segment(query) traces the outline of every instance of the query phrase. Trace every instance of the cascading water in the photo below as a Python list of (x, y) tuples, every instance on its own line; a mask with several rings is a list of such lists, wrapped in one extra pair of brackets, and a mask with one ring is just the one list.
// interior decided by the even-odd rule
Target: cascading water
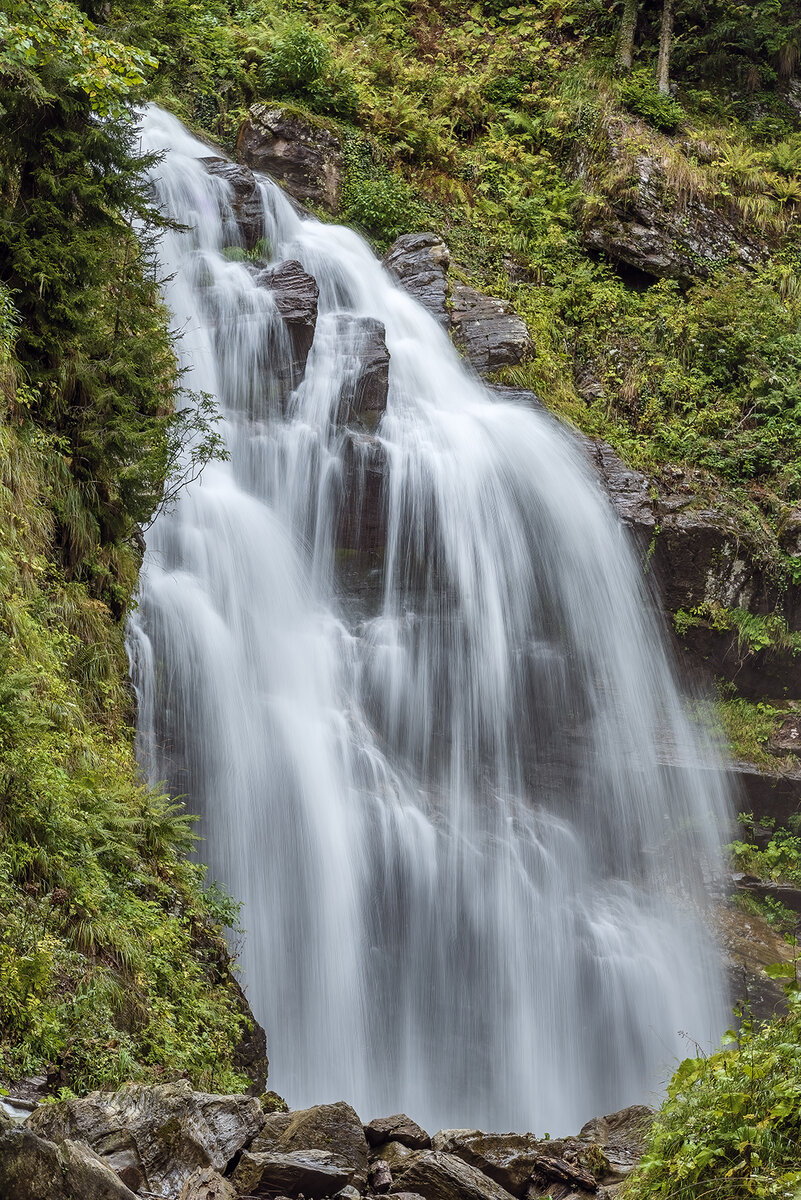
[[(152, 108), (142, 122), (144, 148), (169, 150), (153, 177), (161, 206), (188, 229), (162, 238), (166, 289), (190, 386), (219, 397), (230, 461), (214, 464), (149, 531), (138, 607), (128, 641), (140, 707), (140, 749), (151, 779), (166, 779), (202, 816), (203, 856), (244, 906), (244, 967), (251, 1003), (270, 1034), (271, 1082), (294, 1106), (347, 1098), (365, 1118), (402, 1109), (431, 1126), (570, 1130), (594, 1114), (653, 1097), (681, 1050), (680, 1029), (703, 1043), (723, 1029), (726, 1005), (719, 964), (703, 928), (701, 874), (715, 870), (726, 796), (714, 763), (686, 722), (636, 557), (570, 436), (543, 412), (495, 397), (467, 373), (436, 321), (389, 279), (365, 243), (352, 231), (300, 218), (274, 184), (261, 185), (272, 260), (298, 259), (319, 284), (319, 318), (304, 379), (282, 404), (276, 380), (286, 376), (288, 352), (272, 293), (257, 284), (253, 267), (220, 252), (237, 239), (228, 184), (197, 161), (210, 153), (173, 118)], [(353, 470), (353, 440), (336, 418), (342, 385), (354, 371), (354, 316), (381, 319), (391, 357), (389, 400), (374, 441), (387, 461), (385, 552), (354, 589), (352, 555), (336, 554), (337, 530)]]

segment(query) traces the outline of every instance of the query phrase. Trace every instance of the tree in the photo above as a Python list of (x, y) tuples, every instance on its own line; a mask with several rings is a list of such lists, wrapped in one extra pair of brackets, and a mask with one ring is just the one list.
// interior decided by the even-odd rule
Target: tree
[(657, 66), (657, 87), (660, 93), (667, 95), (670, 89), (669, 76), (669, 71), (674, 19), (674, 0), (663, 0), (662, 16), (660, 30), (658, 59)]
[(638, 0), (624, 0), (624, 7), (619, 34), (616, 58), (617, 67), (624, 70), (630, 70), (633, 64), (634, 41), (638, 14)]

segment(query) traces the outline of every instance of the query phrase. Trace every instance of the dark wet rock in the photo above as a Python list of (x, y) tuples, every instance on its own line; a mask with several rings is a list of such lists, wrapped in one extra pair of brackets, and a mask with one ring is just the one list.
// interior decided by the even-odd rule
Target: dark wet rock
[(4, 1200), (82, 1200), (135, 1200), (134, 1194), (108, 1165), (85, 1144), (67, 1140), (58, 1145), (40, 1137), (23, 1125), (6, 1130), (0, 1129), (0, 1197)]
[(383, 258), (383, 266), (397, 281), (445, 327), (449, 319), (447, 310), (449, 251), (444, 241), (434, 233), (404, 234), (396, 240)]
[(490, 1177), (453, 1154), (429, 1150), (413, 1152), (400, 1176), (393, 1176), (393, 1192), (410, 1191), (418, 1193), (428, 1200), (511, 1200), (510, 1193)]
[(742, 1003), (755, 1021), (766, 1020), (786, 1011), (786, 999), (781, 982), (766, 977), (764, 967), (792, 958), (792, 949), (780, 934), (760, 915), (742, 911), (738, 906), (720, 902), (712, 912), (715, 938), (722, 950), (732, 1004)]
[(247, 1021), (234, 1052), (233, 1061), (235, 1068), (247, 1077), (251, 1084), (249, 1091), (255, 1095), (261, 1095), (264, 1091), (268, 1075), (269, 1065), (267, 1054), (267, 1044), (265, 1031), (255, 1018), (247, 998), (235, 975), (231, 974), (231, 985), (236, 995), (237, 1007)]
[(782, 549), (792, 557), (801, 557), (801, 508), (792, 508), (785, 516), (782, 525), (779, 541)]
[(265, 234), (261, 195), (255, 176), (249, 168), (221, 157), (208, 157), (200, 160), (205, 169), (208, 173), (224, 180), (230, 187), (230, 201), (236, 222), (238, 234), (246, 251), (254, 249)]
[(130, 1085), (115, 1093), (95, 1092), (86, 1097), (39, 1107), (27, 1121), (27, 1127), (41, 1136), (60, 1142), (71, 1138), (91, 1146), (131, 1189), (178, 1194), (185, 1181), (199, 1167), (210, 1167), (222, 1172), (242, 1149), (249, 1145), (265, 1121), (257, 1099), (245, 1095), (223, 1096), (194, 1092), (186, 1081), (163, 1085)]
[(478, 372), (491, 372), (506, 366), (515, 366), (529, 359), (533, 352), (533, 344), (525, 322), (506, 301), (485, 295), (466, 285), (454, 283), (451, 293), (451, 323), (455, 343)]
[[(284, 1156), (308, 1151), (321, 1152), (334, 1156), (335, 1161), (310, 1159), (315, 1171), (320, 1168), (329, 1179), (327, 1186), (335, 1191), (347, 1184), (362, 1185), (367, 1177), (368, 1147), (361, 1121), (351, 1106), (343, 1101), (286, 1114), (276, 1114), (266, 1119), (262, 1130), (251, 1146), (253, 1154), (263, 1153)], [(334, 1187), (332, 1172), (335, 1168), (344, 1172), (343, 1180)], [(294, 1160), (286, 1164), (287, 1171), (295, 1169)], [(307, 1189), (299, 1185), (298, 1189), (308, 1195)]]
[(386, 449), (377, 438), (352, 433), (348, 438), (344, 450), (336, 546), (338, 550), (375, 551), (383, 549), (386, 539), (385, 484), (388, 466)]
[(210, 1168), (198, 1168), (184, 1182), (178, 1200), (236, 1200), (237, 1193), (233, 1185), (218, 1172)]
[(243, 1153), (232, 1176), (232, 1182), (239, 1195), (275, 1197), (303, 1195), (308, 1198), (330, 1197), (348, 1184), (351, 1176), (349, 1166), (342, 1157), (327, 1150), (311, 1149), (286, 1152), (268, 1151), (261, 1152), (254, 1149)]
[(530, 1134), (489, 1134), (474, 1130), (445, 1130), (435, 1134), (433, 1141), (434, 1149), (456, 1155), (491, 1177), (508, 1191), (516, 1195), (521, 1195), (531, 1177), (536, 1159), (542, 1152), (543, 1142)]
[[(603, 170), (608, 176), (610, 164), (620, 163), (620, 170), (625, 170), (631, 182), (621, 197), (609, 197), (606, 209), (590, 218), (584, 227), (583, 240), (589, 248), (605, 252), (612, 260), (625, 264), (654, 278), (670, 278), (686, 281), (709, 276), (718, 264), (733, 261), (745, 267), (754, 266), (765, 254), (765, 244), (723, 207), (697, 195), (684, 196), (673, 191), (659, 156), (643, 148), (633, 148), (626, 122), (613, 122), (607, 126), (608, 142)], [(580, 154), (575, 163), (575, 173), (580, 179), (592, 174), (593, 166)], [(591, 190), (598, 185), (590, 181)]]
[(737, 762), (728, 766), (727, 775), (734, 798), (733, 811), (752, 813), (756, 821), (774, 822), (777, 827), (787, 827), (789, 820), (801, 812), (801, 772), (797, 768), (791, 771), (768, 771), (749, 763)]
[(281, 108), (261, 104), (253, 107), (238, 133), (236, 151), (238, 161), (277, 180), (293, 198), (301, 202), (317, 204), (333, 213), (338, 209), (342, 172), (342, 153), (339, 138), (331, 132)]
[(341, 316), (337, 320), (337, 337), (346, 339), (352, 351), (351, 367), (343, 384), (336, 419), (338, 424), (358, 426), (369, 432), (374, 432), (386, 408), (388, 394), (390, 355), (386, 345), (384, 324), (375, 318)]
[(392, 1174), (388, 1164), (383, 1158), (378, 1158), (371, 1164), (368, 1175), (368, 1183), (371, 1191), (376, 1194), (384, 1194), (390, 1191), (392, 1183)]
[(776, 901), (797, 914), (801, 915), (801, 889), (788, 884), (762, 880), (756, 877), (741, 873), (732, 874), (732, 883), (738, 890), (747, 892), (761, 900), (767, 900)]
[(287, 331), (289, 342), (287, 361), (283, 361), (279, 369), (286, 383), (293, 387), (301, 381), (313, 340), (317, 321), (319, 289), (315, 279), (305, 272), (301, 264), (294, 260), (289, 260), (260, 270), (255, 275), (256, 285), (270, 290), (273, 294), (277, 310)]
[(640, 472), (628, 467), (608, 444), (596, 439), (581, 438), (585, 450), (605, 489), (618, 516), (636, 532), (645, 534), (650, 542), (656, 522), (654, 507), (654, 488), (647, 476)]
[(404, 1114), (397, 1114), (392, 1116), (374, 1119), (364, 1127), (365, 1135), (370, 1146), (379, 1146), (386, 1142), (393, 1141), (397, 1142), (412, 1149), (428, 1149), (432, 1146), (431, 1138), (419, 1125)]
[(550, 1181), (565, 1185), (571, 1189), (578, 1189), (592, 1193), (597, 1190), (597, 1182), (594, 1176), (576, 1163), (553, 1155), (539, 1155), (535, 1162), (535, 1172)]

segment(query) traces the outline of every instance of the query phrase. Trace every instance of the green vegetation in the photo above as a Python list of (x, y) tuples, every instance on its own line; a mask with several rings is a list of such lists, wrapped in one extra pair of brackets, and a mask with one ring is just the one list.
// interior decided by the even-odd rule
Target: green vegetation
[(159, 218), (150, 210), (127, 103), (140, 96), (145, 73), (156, 66), (149, 56), (101, 36), (74, 5), (27, 0), (6, 5), (0, 19), (0, 104), (4, 117), (0, 137), (0, 1078), (46, 1071), (55, 1083), (79, 1091), (128, 1079), (186, 1075), (201, 1084), (238, 1088), (246, 1082), (231, 1066), (244, 1024), (221, 927), (231, 911), (203, 892), (203, 871), (188, 862), (192, 826), (180, 806), (142, 786), (133, 757), (132, 709), (121, 621), (130, 601), (138, 570), (137, 527), (220, 447), (207, 401), (176, 416), (180, 385), (153, 269), (151, 237)]
[(768, 968), (767, 974), (787, 981), (788, 1015), (757, 1027), (747, 1016), (738, 1031), (729, 1030), (719, 1051), (707, 1057), (684, 1060), (671, 1081), (667, 1097), (657, 1117), (646, 1155), (639, 1169), (623, 1190), (626, 1200), (748, 1200), (794, 1200), (801, 1188), (801, 1169), (798, 1162), (798, 1146), (801, 1139), (801, 1080), (798, 1069), (798, 1046), (801, 1039), (801, 1001), (795, 963)]

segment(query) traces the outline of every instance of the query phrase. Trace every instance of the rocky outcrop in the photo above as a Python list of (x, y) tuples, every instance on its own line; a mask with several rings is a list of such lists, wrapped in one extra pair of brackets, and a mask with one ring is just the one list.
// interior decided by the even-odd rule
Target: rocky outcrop
[(134, 1194), (108, 1165), (86, 1145), (67, 1139), (58, 1145), (37, 1135), (33, 1130), (22, 1126), (7, 1128), (0, 1127), (0, 1197), (4, 1200), (83, 1200), (135, 1200)]
[(233, 1184), (238, 1194), (258, 1197), (297, 1196), (302, 1193), (303, 1197), (319, 1198), (333, 1196), (350, 1182), (348, 1169), (339, 1156), (331, 1152), (311, 1149), (286, 1153), (266, 1151), (244, 1151), (232, 1177)]
[[(599, 213), (594, 207), (584, 225), (583, 236), (586, 247), (605, 252), (610, 258), (656, 278), (671, 278), (685, 281), (709, 276), (717, 265), (732, 260), (746, 267), (755, 265), (764, 255), (765, 246), (729, 211), (708, 197), (674, 185), (664, 160), (656, 150), (643, 148), (626, 123), (618, 119), (607, 126), (607, 145), (603, 173), (627, 178), (627, 187), (620, 193), (607, 195), (607, 208)], [(603, 190), (603, 179), (593, 180), (594, 164), (580, 152), (573, 167), (577, 178), (588, 181), (589, 190)]]
[(236, 1200), (237, 1193), (232, 1183), (211, 1168), (198, 1168), (184, 1181), (178, 1200)]
[(448, 327), (449, 321), (447, 302), (449, 289), (447, 273), (450, 261), (449, 249), (443, 240), (434, 233), (404, 234), (397, 239), (382, 260), (386, 270), (411, 295), (444, 327)]
[(228, 186), (228, 197), (236, 224), (236, 232), (245, 250), (253, 250), (264, 236), (265, 231), (260, 190), (252, 171), (248, 168), (221, 157), (207, 157), (199, 160), (210, 175), (223, 179)]
[(343, 165), (340, 140), (330, 130), (316, 125), (282, 108), (261, 104), (253, 107), (238, 133), (236, 151), (238, 161), (255, 170), (265, 172), (280, 183), (290, 195), (299, 202), (316, 204), (333, 213), (338, 209)]
[(188, 1082), (154, 1086), (130, 1085), (115, 1093), (95, 1092), (86, 1097), (38, 1107), (25, 1124), (28, 1131), (57, 1142), (79, 1141), (93, 1149), (132, 1191), (148, 1191), (167, 1196), (180, 1194), (182, 1187), (198, 1168), (211, 1168), (222, 1173), (238, 1153), (250, 1144), (265, 1122), (257, 1099), (245, 1096), (223, 1096), (193, 1092)]
[(348, 433), (343, 458), (339, 511), (335, 544), (339, 550), (374, 552), (383, 550), (386, 539), (386, 513), (384, 492), (388, 466), (386, 449), (380, 439), (354, 433)]
[(431, 1138), (419, 1125), (404, 1114), (397, 1114), (393, 1116), (382, 1118), (376, 1118), (363, 1128), (368, 1142), (371, 1147), (376, 1147), (388, 1142), (393, 1141), (412, 1149), (428, 1149), (432, 1146)]
[(339, 316), (337, 320), (336, 337), (347, 341), (350, 352), (350, 366), (341, 389), (336, 418), (338, 424), (355, 426), (370, 433), (374, 432), (386, 408), (389, 383), (390, 355), (386, 345), (384, 324), (374, 318)]
[(533, 344), (525, 323), (506, 301), (484, 295), (473, 288), (462, 284), (454, 284), (451, 291), (451, 326), (455, 343), (475, 369), (482, 373), (494, 372), (505, 366), (516, 366), (530, 358), (533, 353)]
[(295, 260), (290, 260), (259, 270), (255, 276), (256, 284), (271, 291), (288, 338), (288, 345), (280, 347), (276, 360), (280, 363), (279, 372), (283, 383), (289, 387), (296, 387), (303, 377), (308, 357), (314, 338), (318, 309), (319, 288), (314, 278), (305, 272), (301, 264)]

